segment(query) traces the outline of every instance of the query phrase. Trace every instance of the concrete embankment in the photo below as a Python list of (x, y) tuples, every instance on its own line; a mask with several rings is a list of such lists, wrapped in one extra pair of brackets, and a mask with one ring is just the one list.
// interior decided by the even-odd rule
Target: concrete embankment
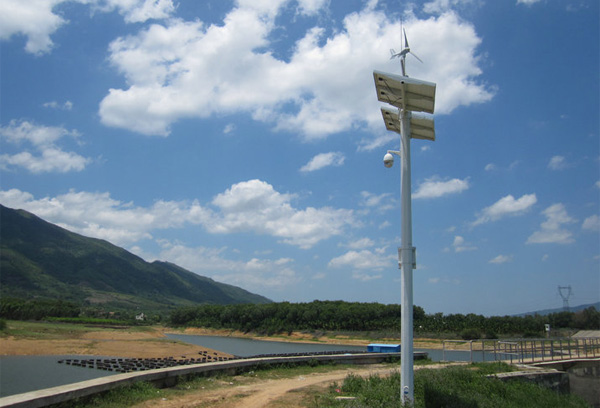
[[(359, 354), (319, 355), (305, 356), (267, 357), (243, 359), (166, 368), (139, 372), (132, 372), (56, 387), (0, 398), (0, 407), (37, 408), (59, 403), (107, 391), (118, 387), (132, 384), (139, 381), (147, 381), (162, 387), (172, 386), (176, 384), (179, 378), (192, 375), (210, 375), (218, 373), (223, 373), (233, 375), (258, 366), (285, 364), (304, 364), (314, 361), (324, 364), (328, 363), (347, 364), (375, 364), (380, 363), (390, 358), (399, 358), (400, 353), (362, 353)], [(416, 353), (415, 359), (426, 358), (427, 353)]]
[(522, 371), (503, 373), (492, 375), (504, 381), (513, 380), (525, 381), (534, 383), (561, 393), (570, 393), (578, 396), (582, 398), (594, 408), (600, 408), (600, 358), (594, 358), (590, 359), (576, 359), (564, 360), (553, 362), (543, 362), (524, 366), (526, 369)]

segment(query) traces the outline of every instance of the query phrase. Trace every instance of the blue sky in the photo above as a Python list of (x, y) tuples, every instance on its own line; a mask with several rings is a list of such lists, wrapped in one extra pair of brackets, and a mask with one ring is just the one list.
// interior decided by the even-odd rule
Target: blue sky
[(110, 241), (150, 261), (166, 260), (218, 281), (234, 284), (277, 301), (335, 300), (400, 303), (401, 285), (396, 253), (400, 242), (400, 165), (386, 170), (381, 159), (388, 149), (398, 149), (400, 136), (385, 130), (373, 82), (372, 70), (400, 74), (399, 61), (389, 59), (389, 48), (401, 49), (401, 21), (414, 51), (424, 62), (407, 57), (408, 75), (436, 83), (435, 142), (412, 140), (413, 237), (418, 267), (414, 273), (414, 302), (429, 312), (501, 315), (562, 306), (557, 286), (572, 286), (571, 305), (600, 301), (600, 265), (599, 8), (597, 0), (436, 0), (432, 1), (250, 0), (224, 1), (158, 0), (0, 0), (0, 183), (0, 204), (25, 209), (70, 230)]

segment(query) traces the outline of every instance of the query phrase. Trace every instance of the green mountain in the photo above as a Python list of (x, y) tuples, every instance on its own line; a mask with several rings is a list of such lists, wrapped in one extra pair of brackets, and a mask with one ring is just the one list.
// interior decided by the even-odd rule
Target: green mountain
[(200, 276), (171, 263), (157, 261), (150, 263), (131, 253), (106, 241), (82, 236), (47, 222), (24, 210), (15, 210), (0, 205), (0, 296), (23, 298), (46, 298), (72, 301), (85, 305), (124, 309), (163, 309), (186, 305), (205, 304), (268, 303), (268, 299), (235, 286), (219, 283), (209, 278)]

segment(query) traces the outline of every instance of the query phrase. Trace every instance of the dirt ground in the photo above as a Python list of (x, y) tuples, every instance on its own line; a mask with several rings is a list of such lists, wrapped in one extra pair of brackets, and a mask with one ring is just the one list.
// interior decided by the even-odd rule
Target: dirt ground
[(94, 355), (139, 358), (180, 357), (184, 356), (191, 357), (196, 355), (202, 350), (207, 350), (213, 355), (224, 357), (231, 357), (226, 353), (176, 341), (166, 338), (163, 330), (158, 328), (147, 331), (139, 331), (126, 329), (106, 331), (107, 330), (90, 331), (76, 336), (57, 339), (35, 339), (8, 337), (0, 338), (0, 355)]
[[(377, 364), (377, 365), (360, 366), (321, 373), (309, 374), (293, 378), (260, 380), (249, 383), (243, 376), (232, 377), (225, 382), (216, 390), (200, 390), (186, 393), (180, 396), (151, 400), (135, 406), (137, 408), (200, 408), (204, 407), (225, 408), (278, 408), (283, 407), (290, 408), (303, 407), (307, 406), (307, 400), (313, 392), (320, 393), (325, 393), (330, 385), (335, 382), (341, 384), (349, 373), (364, 376), (375, 375), (386, 376), (400, 368)], [(440, 368), (449, 364), (426, 365), (426, 368)], [(422, 368), (418, 366), (416, 370)]]
[[(68, 336), (56, 339), (38, 339), (7, 337), (0, 337), (0, 355), (63, 355), (67, 354), (96, 355), (145, 358), (193, 355), (206, 348), (167, 339), (165, 334), (170, 332), (184, 334), (241, 337), (263, 340), (302, 342), (317, 344), (367, 345), (370, 341), (363, 339), (356, 339), (343, 335), (331, 336), (323, 335), (315, 338), (315, 334), (295, 332), (285, 336), (256, 336), (230, 330), (220, 330), (197, 328), (190, 328), (179, 330), (155, 326), (146, 331), (141, 331), (132, 329), (108, 330), (91, 330), (80, 335)], [(414, 348), (442, 349), (441, 341), (428, 339), (415, 339)], [(446, 345), (447, 349), (465, 348), (466, 344), (450, 343)], [(377, 342), (392, 343), (397, 343), (399, 339), (384, 339)], [(230, 355), (214, 350), (208, 350), (220, 356), (226, 357)]]

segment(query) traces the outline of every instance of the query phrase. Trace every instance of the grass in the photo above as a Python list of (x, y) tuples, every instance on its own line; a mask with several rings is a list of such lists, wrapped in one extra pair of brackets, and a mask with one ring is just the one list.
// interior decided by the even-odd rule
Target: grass
[[(329, 364), (314, 366), (287, 366), (267, 367), (256, 368), (237, 376), (218, 375), (209, 377), (193, 376), (187, 379), (183, 378), (173, 387), (164, 389), (159, 389), (152, 384), (141, 382), (128, 386), (120, 387), (110, 391), (92, 396), (69, 401), (53, 406), (55, 408), (83, 408), (87, 407), (98, 408), (109, 408), (128, 407), (149, 400), (160, 398), (168, 400), (191, 392), (216, 390), (222, 388), (251, 384), (260, 381), (292, 378), (317, 373), (321, 373), (351, 367), (350, 365), (343, 365)], [(245, 395), (240, 393), (239, 398)]]
[[(0, 337), (7, 337), (11, 336), (20, 339), (52, 340), (59, 339), (69, 339), (80, 338), (84, 333), (100, 331), (113, 331), (117, 329), (87, 326), (80, 324), (52, 322), (44, 322), (16, 321), (10, 320), (6, 322), (6, 328), (0, 332)], [(141, 332), (151, 330), (149, 326), (130, 326), (126, 330)]]
[[(489, 374), (511, 370), (510, 366), (503, 363), (481, 363), (473, 365), (458, 367), (449, 367), (442, 369), (424, 369), (415, 372), (415, 408), (449, 407), (472, 408), (535, 408), (539, 407), (552, 408), (583, 408), (588, 406), (581, 398), (571, 395), (563, 395), (533, 384), (516, 381), (503, 382), (497, 379), (485, 377)], [(313, 408), (347, 407), (392, 408), (402, 407), (400, 373), (396, 372), (388, 377), (373, 376), (366, 378), (349, 375), (341, 385), (334, 384), (326, 395), (313, 397)], [(337, 396), (352, 396), (355, 400), (345, 401), (335, 400)]]

